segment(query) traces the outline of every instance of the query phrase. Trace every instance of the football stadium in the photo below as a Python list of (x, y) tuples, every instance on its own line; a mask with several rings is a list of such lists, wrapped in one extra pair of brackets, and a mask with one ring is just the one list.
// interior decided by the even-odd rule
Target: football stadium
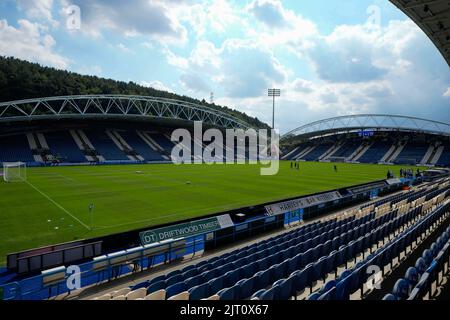
[[(242, 112), (173, 93), (122, 84), (103, 79), (86, 77), (12, 58), (1, 57), (0, 66), (6, 77), (0, 104), (0, 234), (0, 300), (174, 300), (181, 301), (218, 300), (450, 300), (450, 125), (445, 114), (426, 117), (396, 113), (352, 113), (323, 118), (310, 122), (299, 121), (296, 127), (282, 127), (279, 134), (271, 126)], [(430, 1), (392, 0), (390, 5), (406, 15), (427, 35), (446, 62), (450, 65), (450, 3), (444, 0)], [(54, 80), (75, 82), (88, 91), (60, 91), (57, 84), (47, 87)], [(42, 95), (28, 94), (27, 83), (32, 83)], [(284, 91), (269, 90), (270, 104), (274, 99)], [(38, 79), (23, 70), (33, 70), (41, 75)], [(103, 89), (94, 88), (95, 81), (102, 81)], [(269, 167), (277, 169), (273, 173), (263, 174)]]

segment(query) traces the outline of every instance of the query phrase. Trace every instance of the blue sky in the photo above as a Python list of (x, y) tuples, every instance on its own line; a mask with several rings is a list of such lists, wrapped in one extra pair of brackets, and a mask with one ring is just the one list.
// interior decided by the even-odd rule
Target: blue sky
[[(199, 1), (177, 0), (0, 0), (0, 54), (19, 58), (81, 73), (133, 82), (207, 100), (213, 91), (216, 103), (238, 109), (267, 122), (271, 122), (271, 100), (265, 96), (269, 87), (275, 86), (282, 89), (282, 98), (278, 100), (277, 127), (283, 132), (314, 120), (340, 115), (363, 113), (385, 113), (411, 115), (450, 122), (450, 69), (438, 51), (420, 29), (387, 0), (326, 0), (322, 1), (294, 0), (258, 0), (236, 1), (217, 0)], [(80, 20), (73, 8), (80, 8)]]

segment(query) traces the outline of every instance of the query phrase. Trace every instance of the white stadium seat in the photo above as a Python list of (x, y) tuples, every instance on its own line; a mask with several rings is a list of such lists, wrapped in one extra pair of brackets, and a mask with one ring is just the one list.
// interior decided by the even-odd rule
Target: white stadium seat
[(133, 291), (130, 291), (126, 296), (126, 300), (135, 300), (139, 298), (145, 298), (145, 297), (147, 293), (147, 289), (145, 288), (141, 288)]
[(218, 295), (214, 295), (208, 298), (202, 299), (203, 300), (220, 300), (220, 296)]
[(166, 298), (166, 292), (163, 288), (162, 290), (159, 290), (148, 295), (143, 299), (145, 300), (165, 300)]
[(185, 301), (189, 300), (189, 292), (185, 291), (185, 292), (180, 293), (169, 298), (168, 300), (174, 300)]
[(128, 288), (123, 288), (119, 290), (112, 292), (111, 295), (113, 298), (117, 296), (124, 295), (124, 296), (128, 294), (131, 290), (131, 289), (127, 287)]

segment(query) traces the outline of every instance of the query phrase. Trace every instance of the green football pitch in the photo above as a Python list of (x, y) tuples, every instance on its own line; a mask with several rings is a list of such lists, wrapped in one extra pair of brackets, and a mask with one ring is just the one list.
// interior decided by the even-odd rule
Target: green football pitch
[[(343, 187), (385, 178), (388, 169), (392, 169), (397, 176), (400, 167), (390, 166), (354, 164), (337, 164), (339, 170), (335, 174), (332, 163), (301, 163), (299, 171), (291, 170), (289, 162), (281, 162), (279, 174), (272, 176), (261, 176), (259, 165), (135, 165), (27, 168), (27, 182), (4, 183), (0, 181), (0, 265), (5, 264), (6, 253), (52, 244), (104, 235), (151, 226), (257, 204)], [(94, 205), (91, 215), (89, 211), (90, 203)]]

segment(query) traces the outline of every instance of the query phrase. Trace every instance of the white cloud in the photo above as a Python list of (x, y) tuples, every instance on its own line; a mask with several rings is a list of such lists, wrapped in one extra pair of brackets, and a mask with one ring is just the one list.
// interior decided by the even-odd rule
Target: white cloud
[[(283, 93), (277, 104), (277, 123), (284, 133), (291, 128), (313, 121), (334, 116), (364, 113), (379, 113), (409, 115), (446, 121), (450, 120), (445, 99), (450, 97), (450, 74), (445, 62), (420, 29), (408, 20), (403, 21), (391, 21), (385, 28), (371, 29), (364, 25), (339, 26), (329, 35), (319, 35), (315, 38), (313, 47), (300, 49), (298, 57), (307, 57), (313, 67), (318, 79), (310, 80), (298, 78), (288, 79), (280, 85)], [(270, 101), (266, 98), (236, 99), (230, 97), (220, 102), (235, 106), (240, 110), (248, 112), (267, 122), (271, 122)]]
[(178, 5), (178, 1), (146, 0), (132, 0), (128, 1), (116, 0), (92, 0), (88, 1), (78, 0), (63, 0), (65, 5), (73, 4), (80, 7), (83, 20), (81, 29), (85, 32), (95, 36), (100, 36), (105, 29), (122, 35), (128, 37), (133, 37), (141, 35), (150, 37), (157, 40), (166, 42), (185, 42), (187, 38), (187, 30), (179, 21), (176, 17), (174, 7)]
[(188, 59), (175, 55), (170, 49), (166, 48), (165, 48), (163, 53), (165, 54), (167, 61), (169, 64), (178, 68), (185, 69), (187, 69), (189, 65), (189, 63)]
[(447, 98), (450, 98), (450, 87), (448, 88), (447, 89), (444, 93), (443, 96)]
[(115, 46), (115, 47), (121, 51), (121, 52), (125, 53), (129, 53), (132, 51), (122, 43), (120, 43)]
[(258, 20), (270, 27), (280, 28), (289, 27), (288, 17), (288, 13), (283, 7), (280, 1), (274, 0), (253, 0), (247, 7), (247, 11), (251, 12)]
[(0, 55), (11, 56), (30, 61), (52, 66), (63, 69), (67, 68), (69, 64), (69, 60), (59, 54), (54, 52), (55, 41), (53, 37), (47, 34), (42, 34), (42, 28), (39, 24), (31, 22), (27, 20), (18, 20), (18, 28), (8, 25), (7, 20), (0, 20), (0, 43), (2, 44), (0, 47)]
[(239, 8), (233, 6), (229, 1), (223, 0), (214, 0), (211, 2), (204, 1), (193, 5), (189, 5), (181, 6), (175, 11), (180, 20), (191, 25), (198, 39), (202, 39), (206, 35), (212, 32), (219, 34), (223, 34), (231, 27), (235, 25), (242, 26), (244, 24), (244, 20), (239, 15)]
[(262, 28), (249, 27), (246, 31), (247, 37), (255, 40), (258, 46), (272, 50), (278, 47), (282, 46), (292, 53), (300, 54), (298, 51), (308, 48), (312, 45), (312, 40), (319, 35), (316, 25), (310, 20), (306, 19), (293, 11), (284, 8), (281, 1), (277, 0), (255, 0), (245, 7), (246, 12), (251, 13)]
[(181, 85), (190, 92), (195, 93), (207, 93), (211, 91), (210, 87), (205, 80), (204, 76), (201, 75), (196, 73), (186, 73), (181, 76), (180, 81)]
[(169, 92), (173, 92), (173, 90), (166, 86), (160, 81), (154, 80), (156, 81), (151, 81), (149, 82), (145, 81), (141, 81), (140, 84), (141, 85), (145, 87), (153, 88), (157, 90), (165, 91)]
[(44, 20), (53, 21), (52, 14), (53, 0), (17, 0), (17, 4), (19, 8), (25, 12), (28, 18), (36, 20)]
[(171, 51), (166, 51), (166, 57), (170, 64), (177, 66), (184, 72), (181, 81), (184, 87), (189, 88), (198, 92), (205, 92), (218, 85), (224, 91), (227, 96), (244, 98), (264, 95), (268, 87), (276, 84), (283, 83), (287, 80), (288, 71), (284, 67), (274, 56), (270, 51), (260, 48), (248, 41), (235, 39), (231, 39), (225, 41), (220, 48), (216, 48), (211, 42), (203, 41), (198, 42), (196, 47), (192, 51), (188, 59), (174, 55)]

